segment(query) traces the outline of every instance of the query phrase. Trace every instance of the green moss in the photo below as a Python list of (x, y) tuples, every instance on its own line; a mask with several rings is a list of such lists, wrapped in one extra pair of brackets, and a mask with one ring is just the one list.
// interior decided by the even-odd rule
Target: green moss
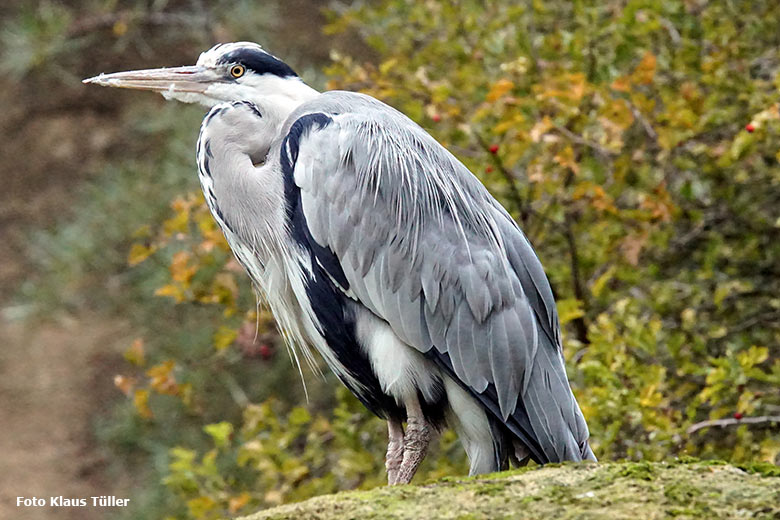
[(689, 504), (694, 499), (703, 494), (702, 490), (694, 486), (687, 482), (682, 481), (678, 482), (675, 482), (668, 486), (664, 490), (664, 496), (670, 501), (674, 503), (685, 504)]
[(780, 477), (780, 466), (779, 466), (765, 462), (753, 462), (751, 463), (747, 463), (739, 464), (736, 466), (751, 474), (759, 474), (766, 477)]
[(260, 512), (243, 520), (369, 519), (437, 518), (471, 520), (522, 518), (531, 520), (552, 518), (569, 519), (587, 519), (606, 518), (627, 520), (669, 518), (698, 519), (720, 519), (740, 517), (775, 518), (780, 515), (780, 480), (760, 464), (752, 474), (732, 466), (693, 461), (682, 463), (629, 462), (598, 464), (570, 464), (467, 478), (451, 478), (418, 486), (384, 487), (366, 491), (354, 491), (318, 497), (296, 504), (291, 504)]
[(475, 494), (480, 495), (496, 495), (502, 493), (509, 484), (508, 482), (500, 481), (491, 482), (479, 487), (475, 492)]
[(696, 518), (701, 516), (701, 513), (694, 509), (686, 508), (673, 507), (666, 510), (666, 513), (671, 517), (691, 517)]
[(653, 480), (654, 474), (653, 466), (647, 462), (639, 462), (635, 463), (625, 463), (619, 474), (620, 476), (625, 477), (649, 481)]

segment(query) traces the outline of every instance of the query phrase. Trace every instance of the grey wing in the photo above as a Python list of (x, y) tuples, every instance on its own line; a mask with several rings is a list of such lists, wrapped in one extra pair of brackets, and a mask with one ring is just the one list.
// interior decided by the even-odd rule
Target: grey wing
[(560, 348), (558, 319), (550, 286), (530, 243), (505, 211), (469, 171), (427, 133), (399, 113), (377, 102), (357, 113), (304, 115), (294, 123), (282, 147), (282, 162), (287, 164), (288, 185), (294, 183), (310, 238), (322, 253), (316, 257), (342, 290), (388, 322), (398, 337), (435, 361), (480, 400), (482, 404), (526, 444), (537, 462), (580, 460), (588, 454), (586, 425), (568, 384)]

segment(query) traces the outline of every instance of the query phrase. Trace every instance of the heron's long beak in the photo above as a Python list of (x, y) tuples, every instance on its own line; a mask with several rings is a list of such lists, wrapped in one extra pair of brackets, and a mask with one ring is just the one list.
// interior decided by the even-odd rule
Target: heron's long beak
[(220, 76), (213, 70), (199, 66), (183, 66), (178, 67), (140, 70), (103, 74), (83, 80), (84, 84), (95, 84), (103, 86), (175, 93), (175, 92), (203, 94), (210, 85), (221, 81)]

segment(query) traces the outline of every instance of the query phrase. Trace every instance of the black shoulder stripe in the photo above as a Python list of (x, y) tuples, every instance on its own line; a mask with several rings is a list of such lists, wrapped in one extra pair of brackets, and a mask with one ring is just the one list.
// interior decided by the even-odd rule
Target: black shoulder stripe
[(332, 122), (331, 118), (321, 113), (304, 115), (294, 123), (283, 141), (280, 158), (284, 179), (287, 218), (294, 238), (311, 255), (312, 273), (306, 273), (306, 292), (316, 316), (320, 331), (338, 360), (363, 388), (356, 388), (347, 380), (341, 380), (369, 410), (384, 419), (404, 420), (405, 412), (391, 397), (384, 393), (367, 357), (356, 337), (354, 312), (342, 289), (335, 287), (334, 280), (345, 290), (349, 288), (349, 284), (334, 253), (328, 247), (323, 247), (314, 240), (306, 223), (301, 204), (301, 193), (294, 181), (294, 171), (302, 138), (313, 128), (323, 128)]
[(297, 242), (311, 253), (312, 265), (320, 264), (327, 273), (345, 290), (349, 290), (349, 284), (342, 269), (338, 258), (328, 247), (324, 247), (314, 240), (305, 219), (300, 201), (300, 190), (294, 180), (294, 170), (298, 157), (301, 140), (306, 133), (314, 128), (319, 129), (323, 128), (333, 121), (330, 117), (322, 113), (306, 114), (295, 121), (282, 143), (280, 160), (283, 171), (287, 218), (294, 238)]
[[(313, 128), (317, 125), (315, 129), (321, 129), (326, 127), (333, 121), (331, 117), (323, 113), (311, 113), (301, 117), (294, 122), (284, 140), (282, 146), (282, 164), (283, 168), (290, 167), (290, 175), (298, 158), (300, 142), (305, 132)], [(290, 156), (286, 155), (288, 150), (290, 151)]]

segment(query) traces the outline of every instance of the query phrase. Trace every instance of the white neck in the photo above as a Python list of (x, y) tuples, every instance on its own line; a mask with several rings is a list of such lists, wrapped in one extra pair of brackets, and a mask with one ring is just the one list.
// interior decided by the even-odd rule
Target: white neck
[(258, 76), (248, 76), (238, 84), (213, 84), (206, 92), (207, 96), (214, 99), (214, 104), (219, 102), (244, 100), (253, 102), (260, 110), (264, 117), (273, 120), (279, 131), (287, 118), (299, 105), (320, 95), (318, 91), (305, 84), (299, 77), (282, 78), (269, 74)]
[(239, 239), (242, 244), (249, 246), (264, 264), (268, 254), (267, 250), (277, 245), (280, 238), (276, 235), (284, 230), (284, 190), (280, 172), (273, 170), (278, 161), (269, 161), (261, 167), (255, 167), (247, 153), (236, 146), (217, 138), (212, 139), (208, 132), (202, 132), (198, 156), (199, 176), (204, 195), (213, 215), (236, 253), (235, 239)]

